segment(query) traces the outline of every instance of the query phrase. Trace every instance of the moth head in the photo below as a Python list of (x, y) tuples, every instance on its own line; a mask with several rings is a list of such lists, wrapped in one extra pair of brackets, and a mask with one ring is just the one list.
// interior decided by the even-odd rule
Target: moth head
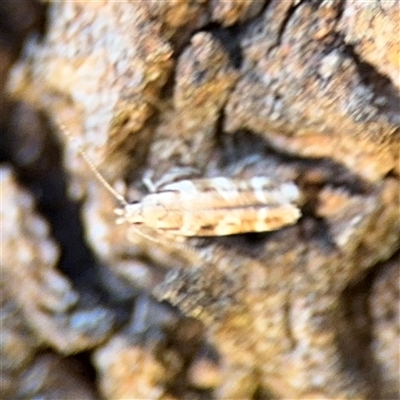
[(134, 203), (126, 204), (122, 207), (115, 210), (115, 213), (120, 217), (117, 219), (117, 223), (122, 223), (127, 222), (133, 224), (143, 224), (142, 206), (139, 201)]

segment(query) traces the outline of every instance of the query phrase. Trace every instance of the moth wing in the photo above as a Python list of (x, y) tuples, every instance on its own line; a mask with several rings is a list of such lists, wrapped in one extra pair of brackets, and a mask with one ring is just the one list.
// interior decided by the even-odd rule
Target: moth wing
[(188, 236), (224, 236), (252, 232), (265, 232), (275, 230), (295, 223), (300, 218), (301, 214), (300, 210), (294, 205), (288, 204), (274, 207), (246, 207), (223, 209), (218, 209), (206, 211), (202, 210), (190, 211), (181, 211), (179, 217), (182, 222), (181, 226), (165, 230), (175, 235)]

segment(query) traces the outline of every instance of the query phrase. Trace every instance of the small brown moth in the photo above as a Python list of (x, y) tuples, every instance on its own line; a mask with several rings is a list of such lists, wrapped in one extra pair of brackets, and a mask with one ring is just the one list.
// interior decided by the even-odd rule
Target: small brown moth
[[(251, 232), (262, 232), (276, 230), (287, 225), (294, 224), (302, 215), (297, 205), (300, 201), (301, 195), (297, 186), (292, 182), (278, 183), (267, 177), (256, 176), (247, 181), (233, 178), (217, 177), (201, 179), (183, 180), (164, 185), (155, 192), (147, 195), (140, 201), (130, 203), (106, 181), (80, 146), (78, 151), (98, 179), (113, 196), (121, 203), (121, 207), (114, 212), (119, 216), (117, 223), (129, 222), (138, 228), (143, 226), (163, 234), (168, 235), (187, 237), (198, 236), (223, 236)], [(67, 136), (71, 136), (66, 128), (61, 125), (64, 132)], [(151, 236), (141, 233), (145, 237), (155, 240)]]
[(232, 178), (218, 177), (204, 179), (184, 180), (166, 185), (154, 193), (146, 195), (140, 202), (125, 204), (122, 209), (117, 210), (117, 214), (121, 217), (118, 222), (128, 222), (138, 226), (144, 225), (157, 231), (178, 236), (223, 236), (249, 232), (259, 232), (275, 230), (287, 225), (294, 224), (299, 218), (301, 214), (299, 208), (295, 205), (300, 199), (300, 193), (296, 185), (290, 182), (278, 184), (269, 178), (260, 176), (256, 176), (247, 181)]

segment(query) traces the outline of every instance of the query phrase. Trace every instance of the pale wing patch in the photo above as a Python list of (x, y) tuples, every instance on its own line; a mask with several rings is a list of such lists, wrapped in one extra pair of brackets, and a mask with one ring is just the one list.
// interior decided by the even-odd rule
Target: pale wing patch
[(195, 181), (186, 180), (182, 180), (182, 181), (175, 182), (164, 186), (160, 192), (161, 193), (164, 191), (176, 191), (185, 193), (190, 194), (198, 193), (198, 189), (195, 183)]
[(288, 182), (290, 183), (285, 183), (281, 185), (281, 190), (280, 188), (281, 194), (281, 198), (284, 199), (288, 202), (298, 202), (300, 199), (301, 195), (299, 190), (297, 186), (293, 183)]
[(263, 177), (254, 177), (250, 180), (250, 184), (254, 194), (255, 198), (261, 203), (265, 203), (267, 202), (267, 198), (266, 194), (268, 186), (271, 186), (271, 180), (267, 178)]

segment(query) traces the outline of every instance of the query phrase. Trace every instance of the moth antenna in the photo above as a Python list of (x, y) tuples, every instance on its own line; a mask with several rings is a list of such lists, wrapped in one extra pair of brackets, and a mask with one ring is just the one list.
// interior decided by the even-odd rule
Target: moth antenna
[[(157, 238), (154, 236), (150, 234), (146, 233), (136, 226), (132, 224), (130, 227), (136, 233), (140, 236), (154, 243), (164, 245), (168, 247), (172, 244), (167, 241), (166, 239), (165, 241), (165, 236), (162, 238)], [(170, 239), (172, 239), (174, 243), (174, 247), (186, 253), (186, 255), (191, 257), (191, 259), (198, 259), (198, 255), (192, 248), (188, 246), (184, 243), (179, 241), (177, 243), (177, 238), (175, 237), (170, 237)]]
[[(110, 194), (114, 197), (120, 202), (122, 206), (128, 205), (128, 203), (123, 195), (114, 189), (111, 185), (103, 176), (96, 167), (84, 149), (80, 144), (77, 144), (77, 150), (92, 172), (98, 180)], [(72, 142), (76, 140), (68, 129), (63, 123), (59, 123), (59, 126), (64, 135)]]
[(137, 234), (145, 239), (146, 239), (153, 242), (157, 244), (160, 244), (160, 240), (159, 240), (155, 237), (149, 234), (147, 234), (142, 231), (134, 225), (131, 225), (130, 228), (132, 228)]

